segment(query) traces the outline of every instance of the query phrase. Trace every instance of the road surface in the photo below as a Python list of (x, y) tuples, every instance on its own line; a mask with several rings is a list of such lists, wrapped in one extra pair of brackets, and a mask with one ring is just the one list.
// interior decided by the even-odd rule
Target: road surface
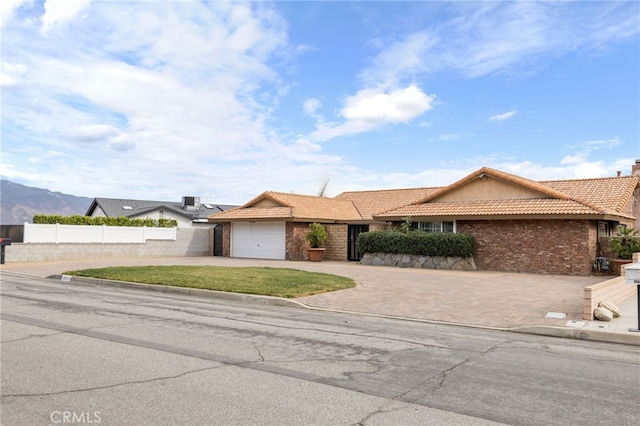
[(2, 425), (73, 424), (143, 425), (175, 424), (230, 425), (479, 425), (496, 423), (524, 425), (636, 424), (640, 416), (640, 347), (533, 336), (473, 328), (448, 326), (195, 297), (29, 277), (4, 272), (1, 277), (1, 320)]

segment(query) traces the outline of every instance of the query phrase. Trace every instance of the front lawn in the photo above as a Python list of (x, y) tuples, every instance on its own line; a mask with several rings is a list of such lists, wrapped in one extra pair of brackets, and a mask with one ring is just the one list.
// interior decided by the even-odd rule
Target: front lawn
[(66, 275), (150, 284), (165, 285), (241, 293), (263, 295), (287, 298), (296, 298), (354, 287), (355, 283), (352, 279), (335, 275), (309, 272), (292, 269), (260, 267), (225, 267), (203, 266), (137, 266), (135, 267), (111, 267), (99, 269), (91, 269), (65, 272)]

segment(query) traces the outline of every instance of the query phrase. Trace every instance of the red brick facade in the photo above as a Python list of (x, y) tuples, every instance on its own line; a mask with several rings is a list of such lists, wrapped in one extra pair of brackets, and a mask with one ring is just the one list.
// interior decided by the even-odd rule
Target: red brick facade
[(597, 234), (595, 221), (586, 220), (489, 220), (485, 221), (460, 221), (456, 223), (458, 233), (470, 234), (476, 238), (476, 248), (475, 261), (478, 269), (511, 272), (515, 272), (572, 275), (590, 275), (593, 262), (596, 256)]
[[(457, 232), (472, 235), (476, 238), (476, 252), (474, 256), (476, 265), (479, 270), (568, 275), (590, 275), (592, 265), (596, 255), (598, 237), (595, 222), (586, 220), (489, 220), (485, 221), (456, 221)], [(286, 222), (286, 259), (294, 261), (308, 260), (306, 235), (309, 223)], [(344, 224), (326, 225), (329, 237), (325, 245), (325, 260), (340, 261), (347, 261), (348, 225)], [(230, 256), (230, 223), (224, 223), (223, 240), (223, 256)], [(382, 227), (371, 226), (372, 231)]]

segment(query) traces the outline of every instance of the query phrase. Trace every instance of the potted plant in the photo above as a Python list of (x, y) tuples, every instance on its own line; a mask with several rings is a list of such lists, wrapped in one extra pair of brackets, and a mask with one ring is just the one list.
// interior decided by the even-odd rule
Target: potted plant
[(306, 236), (306, 240), (310, 243), (310, 248), (308, 249), (309, 255), (309, 260), (317, 262), (321, 261), (325, 250), (326, 249), (321, 247), (327, 239), (328, 235), (326, 230), (324, 226), (320, 223), (314, 222), (309, 225), (310, 229)]
[(622, 276), (622, 265), (628, 263), (632, 262), (633, 253), (640, 252), (640, 238), (636, 236), (637, 232), (634, 228), (630, 228), (620, 225), (617, 228), (617, 235), (611, 239), (611, 249), (616, 257), (611, 261), (615, 266), (616, 273)]

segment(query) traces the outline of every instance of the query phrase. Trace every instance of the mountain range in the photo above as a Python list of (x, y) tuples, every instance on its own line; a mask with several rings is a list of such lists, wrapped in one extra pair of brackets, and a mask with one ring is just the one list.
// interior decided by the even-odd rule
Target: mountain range
[(37, 214), (58, 215), (62, 215), (67, 216), (76, 214), (84, 215), (90, 206), (93, 198), (70, 195), (39, 188), (27, 186), (2, 179), (0, 182), (0, 224), (5, 225), (11, 225), (22, 224), (25, 222), (32, 222), (33, 216)]

